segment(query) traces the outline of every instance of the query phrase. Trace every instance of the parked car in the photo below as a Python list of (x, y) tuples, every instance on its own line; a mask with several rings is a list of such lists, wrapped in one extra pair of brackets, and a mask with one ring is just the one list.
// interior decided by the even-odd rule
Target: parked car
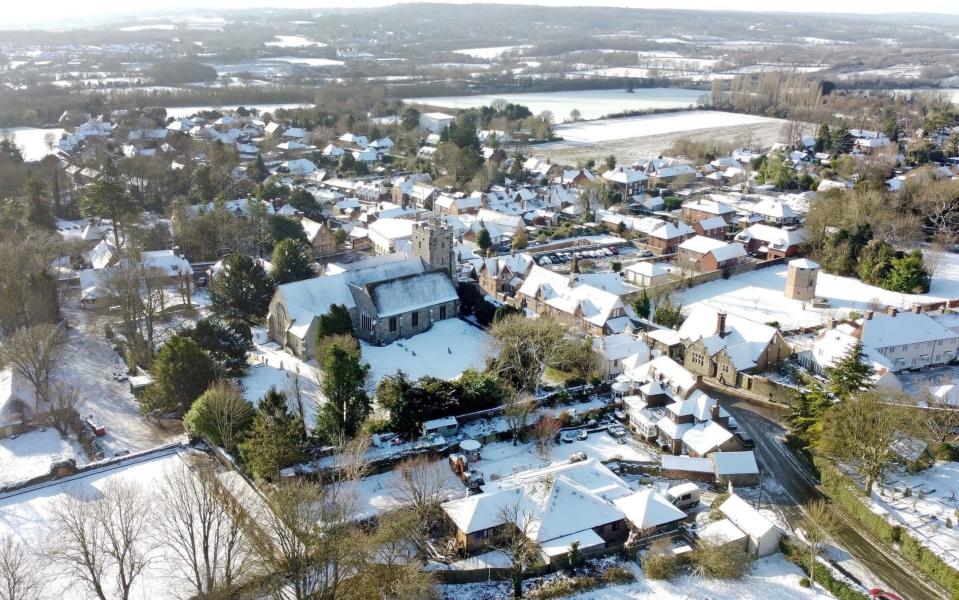
[(619, 253), (618, 247), (612, 246), (607, 249), (611, 252), (612, 255), (618, 255)]
[(729, 416), (728, 422), (727, 429), (731, 430), (735, 430), (738, 428), (738, 424), (734, 417)]
[(561, 441), (565, 443), (571, 443), (575, 440), (573, 432), (567, 431), (568, 432), (563, 432), (560, 437), (561, 437)]
[(748, 433), (742, 430), (738, 430), (734, 435), (743, 444), (746, 449), (753, 449), (755, 446), (755, 442)]
[(85, 423), (97, 437), (100, 437), (106, 435), (106, 428), (99, 421), (95, 420), (93, 416), (91, 415), (85, 419)]
[(612, 413), (616, 420), (623, 421), (626, 419), (626, 415), (620, 410), (616, 410)]
[(588, 438), (588, 434), (587, 430), (583, 429), (585, 430), (580, 430), (576, 437), (576, 439), (582, 441), (587, 439)]
[(651, 257), (655, 254), (648, 250), (644, 250), (639, 253), (639, 257), (646, 258)]
[(626, 436), (626, 430), (622, 426), (618, 425), (614, 425), (608, 429), (610, 435), (616, 438), (620, 438)]
[(117, 451), (114, 453), (114, 457), (118, 457), (125, 456), (130, 454), (130, 450), (124, 449), (122, 450)]

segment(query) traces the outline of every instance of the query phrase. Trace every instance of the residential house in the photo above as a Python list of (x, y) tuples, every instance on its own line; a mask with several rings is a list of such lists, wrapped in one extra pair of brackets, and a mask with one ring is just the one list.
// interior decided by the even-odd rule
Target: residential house
[(626, 361), (632, 356), (634, 361), (647, 362), (652, 358), (649, 347), (644, 341), (629, 333), (619, 333), (605, 336), (595, 337), (592, 341), (594, 352), (599, 358), (599, 370), (603, 378), (608, 379), (614, 378), (624, 371)]
[(466, 195), (461, 192), (453, 194), (441, 193), (435, 200), (433, 205), (435, 210), (440, 213), (449, 215), (472, 214), (476, 214), (483, 206), (482, 195), (477, 193)]
[(325, 223), (315, 221), (305, 217), (301, 217), (299, 221), (306, 235), (309, 242), (313, 247), (315, 256), (327, 256), (337, 253), (338, 247), (336, 236)]
[(509, 297), (514, 296), (535, 263), (528, 253), (518, 253), (510, 255), (483, 259), (482, 264), (477, 274), (480, 287), (493, 298)]
[(892, 309), (889, 314), (877, 314), (872, 311), (867, 311), (864, 317), (855, 323), (853, 333), (862, 343), (863, 347), (871, 350), (885, 358), (895, 372), (941, 365), (955, 361), (959, 350), (959, 334), (942, 324), (928, 314), (913, 312), (901, 312)]
[(628, 324), (626, 309), (619, 295), (590, 285), (578, 280), (574, 272), (570, 277), (533, 265), (526, 279), (517, 291), (516, 297), (519, 305), (524, 308), (540, 314), (550, 314), (571, 326), (577, 327), (588, 333), (595, 335), (603, 335), (622, 331)]
[(679, 245), (694, 234), (693, 229), (685, 223), (681, 222), (676, 224), (665, 222), (659, 226), (648, 234), (647, 244), (656, 250), (661, 254), (673, 254), (677, 252)]
[(776, 198), (764, 198), (755, 204), (745, 208), (749, 213), (761, 217), (766, 224), (776, 227), (784, 227), (797, 225), (799, 221), (799, 216), (788, 203)]
[(428, 112), (426, 113), (421, 113), (419, 121), (420, 128), (431, 133), (438, 134), (448, 127), (455, 120), (454, 116), (445, 113), (435, 112)]
[(726, 240), (726, 232), (728, 224), (724, 218), (720, 216), (715, 216), (693, 222), (693, 228), (697, 235), (711, 238), (719, 240)]
[(722, 218), (726, 223), (730, 223), (736, 215), (735, 210), (728, 205), (720, 201), (711, 199), (700, 198), (683, 203), (682, 208), (682, 218), (689, 223), (697, 223), (704, 220), (716, 217)]
[(14, 435), (23, 431), (23, 425), (34, 421), (47, 412), (46, 408), (38, 405), (38, 401), (32, 385), (15, 369), (11, 367), (0, 371), (0, 438)]
[(609, 170), (602, 174), (603, 179), (618, 190), (624, 200), (643, 193), (645, 190), (648, 177), (642, 170), (622, 166), (618, 166), (613, 169)]
[(677, 262), (688, 265), (700, 272), (708, 272), (735, 266), (747, 255), (742, 245), (735, 243), (731, 244), (711, 238), (698, 235), (688, 239), (678, 246), (678, 253)]
[(760, 256), (769, 259), (794, 256), (799, 253), (801, 245), (806, 239), (805, 230), (792, 228), (780, 228), (758, 223), (750, 226), (736, 235), (735, 240), (743, 244), (748, 254)]

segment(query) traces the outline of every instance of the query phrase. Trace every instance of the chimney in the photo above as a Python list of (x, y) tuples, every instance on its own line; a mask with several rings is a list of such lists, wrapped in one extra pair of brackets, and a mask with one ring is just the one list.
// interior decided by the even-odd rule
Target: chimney
[(916, 303), (912, 305), (912, 312), (919, 314), (922, 312), (922, 305), (918, 303)]
[(837, 324), (837, 320), (834, 318), (830, 318), (828, 322), (828, 329), (831, 330), (836, 328)]
[(865, 320), (867, 320), (867, 321), (872, 319), (874, 315), (874, 311), (872, 310), (868, 310), (866, 311), (865, 312)]
[(890, 316), (895, 317), (898, 315), (898, 309), (895, 307), (891, 306), (886, 308), (886, 314)]
[(717, 334), (721, 338), (725, 336), (726, 332), (726, 313), (720, 310), (717, 314), (717, 321), (716, 326)]

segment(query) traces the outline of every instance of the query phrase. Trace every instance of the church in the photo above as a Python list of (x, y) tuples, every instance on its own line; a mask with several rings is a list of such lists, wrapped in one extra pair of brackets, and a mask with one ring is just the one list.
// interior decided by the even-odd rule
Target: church
[(400, 253), (376, 256), (343, 265), (334, 272), (323, 276), (279, 286), (271, 300), (268, 317), (269, 338), (303, 360), (313, 359), (318, 318), (327, 313), (332, 305), (344, 305), (350, 313), (358, 338), (371, 344), (383, 345), (427, 331), (435, 321), (457, 317), (459, 306), (458, 296), (452, 278), (456, 264), (453, 255), (453, 228), (436, 220), (414, 224), (411, 238), (412, 256)]

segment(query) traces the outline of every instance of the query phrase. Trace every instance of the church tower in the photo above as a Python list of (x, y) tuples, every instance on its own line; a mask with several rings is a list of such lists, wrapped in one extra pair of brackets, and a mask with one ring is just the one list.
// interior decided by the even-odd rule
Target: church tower
[(422, 259), (431, 270), (444, 270), (455, 280), (454, 237), (452, 227), (437, 218), (432, 218), (428, 221), (418, 223), (414, 225), (412, 233), (412, 242), (414, 255)]

